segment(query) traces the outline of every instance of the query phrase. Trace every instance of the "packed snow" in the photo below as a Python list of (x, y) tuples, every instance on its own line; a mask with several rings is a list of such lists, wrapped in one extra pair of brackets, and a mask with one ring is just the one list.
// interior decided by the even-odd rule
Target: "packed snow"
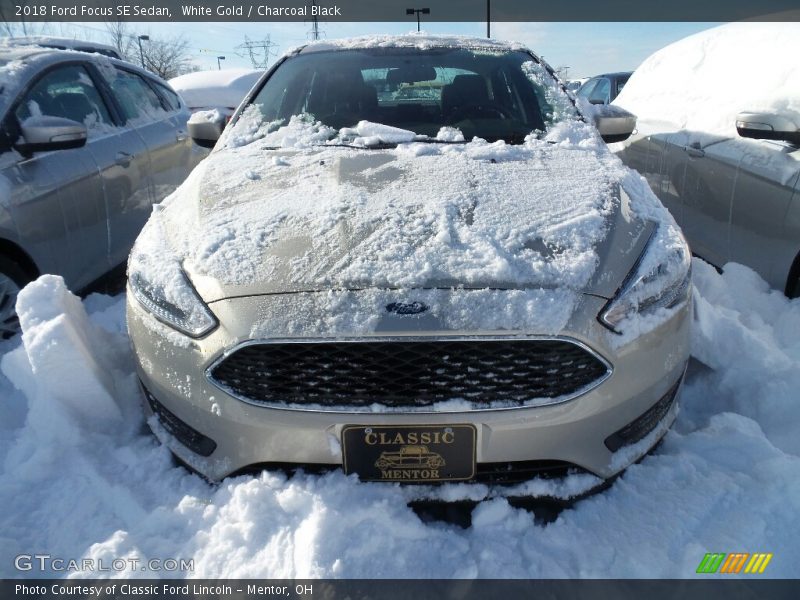
[[(800, 388), (800, 300), (788, 300), (747, 268), (730, 263), (722, 276), (702, 261), (693, 262), (695, 294), (694, 360), (687, 378), (676, 423), (655, 452), (627, 470), (610, 488), (577, 503), (546, 524), (484, 486), (453, 484), (428, 490), (440, 499), (485, 499), (474, 509), (470, 528), (421, 520), (406, 503), (420, 492), (412, 486), (358, 482), (355, 476), (266, 473), (227, 480), (214, 487), (172, 463), (168, 451), (145, 429), (124, 320), (124, 298), (93, 295), (82, 302), (70, 294), (58, 277), (44, 276), (21, 292), (18, 306), (24, 334), (0, 344), (0, 503), (0, 563), (3, 576), (16, 576), (12, 557), (35, 550), (61, 557), (94, 559), (175, 557), (194, 560), (193, 577), (692, 577), (705, 552), (769, 551), (775, 554), (764, 577), (796, 577), (800, 510), (800, 438), (795, 434), (800, 408), (796, 391)], [(562, 482), (532, 481), (526, 492), (567, 498), (598, 483), (587, 476)], [(127, 575), (165, 575), (136, 570)]]
[(638, 129), (641, 134), (664, 133), (683, 130), (736, 138), (735, 117), (739, 112), (748, 111), (778, 112), (792, 119), (800, 128), (800, 64), (786, 57), (796, 56), (800, 50), (800, 23), (731, 23), (697, 33), (665, 47), (652, 55), (640, 65), (613, 103), (639, 116)]
[(169, 80), (170, 85), (181, 96), (188, 107), (193, 110), (208, 110), (216, 108), (227, 109), (228, 114), (239, 105), (250, 90), (264, 73), (263, 70), (238, 69), (199, 71), (179, 76)]

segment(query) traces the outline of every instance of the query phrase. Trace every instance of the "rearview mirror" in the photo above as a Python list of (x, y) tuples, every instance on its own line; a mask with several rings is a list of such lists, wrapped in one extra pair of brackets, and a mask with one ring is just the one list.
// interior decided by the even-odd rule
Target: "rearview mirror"
[(626, 140), (633, 132), (636, 126), (637, 119), (635, 115), (617, 106), (611, 105), (604, 105), (595, 107), (592, 114), (594, 123), (602, 138), (607, 143), (620, 142)]
[(78, 148), (85, 145), (88, 133), (85, 125), (76, 121), (56, 116), (36, 116), (25, 119), (20, 125), (22, 137), (15, 145), (15, 148), (25, 156), (29, 156), (36, 152), (51, 151)]
[(800, 145), (800, 128), (793, 120), (778, 114), (758, 112), (741, 112), (736, 117), (736, 124), (737, 132), (741, 137), (759, 139), (784, 141)]
[(213, 148), (221, 135), (225, 125), (225, 118), (218, 110), (195, 112), (187, 123), (189, 134), (192, 139), (197, 145), (207, 148)]

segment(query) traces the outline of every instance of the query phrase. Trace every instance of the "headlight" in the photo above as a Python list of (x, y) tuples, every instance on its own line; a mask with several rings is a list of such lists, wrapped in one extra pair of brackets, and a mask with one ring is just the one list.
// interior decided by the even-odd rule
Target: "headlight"
[(641, 315), (653, 313), (660, 308), (672, 308), (687, 300), (690, 296), (691, 284), (691, 254), (683, 236), (676, 228), (660, 226), (650, 238), (642, 254), (615, 297), (607, 303), (599, 317), (601, 323), (616, 333), (620, 333), (619, 325), (626, 319), (637, 314)]
[(217, 327), (218, 322), (192, 285), (173, 252), (163, 240), (160, 223), (148, 223), (130, 255), (128, 267), (128, 278), (131, 292), (136, 300), (157, 319), (193, 338), (199, 338), (207, 334)]

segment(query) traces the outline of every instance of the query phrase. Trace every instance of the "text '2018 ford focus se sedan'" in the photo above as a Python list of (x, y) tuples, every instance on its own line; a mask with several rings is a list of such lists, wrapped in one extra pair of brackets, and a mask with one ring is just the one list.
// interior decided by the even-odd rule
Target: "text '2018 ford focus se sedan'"
[[(364, 38), (308, 45), (283, 59), (253, 89), (208, 157), (149, 220), (129, 259), (128, 323), (153, 431), (184, 461), (213, 480), (252, 467), (286, 465), (338, 466), (364, 480), (419, 482), (458, 481), (516, 481), (555, 468), (585, 470), (607, 479), (647, 452), (671, 424), (688, 355), (690, 255), (679, 229), (640, 177), (622, 165), (600, 138), (618, 140), (632, 133), (634, 118), (611, 108), (601, 109), (588, 124), (548, 67), (525, 48), (485, 40), (412, 36)], [(210, 144), (218, 134), (218, 123), (190, 122), (192, 137)]]

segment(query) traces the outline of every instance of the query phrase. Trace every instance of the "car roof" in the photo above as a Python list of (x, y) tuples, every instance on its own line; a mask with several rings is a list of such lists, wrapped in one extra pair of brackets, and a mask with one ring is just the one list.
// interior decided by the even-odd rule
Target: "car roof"
[(417, 48), (421, 50), (434, 48), (475, 49), (503, 51), (529, 51), (524, 45), (514, 42), (507, 42), (494, 39), (464, 36), (419, 34), (408, 34), (406, 35), (381, 35), (363, 36), (313, 42), (295, 49), (292, 53), (306, 53), (341, 50), (375, 48)]
[(65, 49), (93, 53), (98, 53), (115, 58), (120, 58), (119, 52), (112, 46), (105, 44), (89, 41), (80, 40), (72, 38), (65, 38), (49, 36), (23, 36), (3, 39), (2, 44), (8, 46), (38, 46), (50, 49)]
[(630, 77), (634, 72), (631, 71), (627, 72), (614, 72), (606, 73), (594, 76), (593, 78), (605, 77), (609, 78), (613, 78)]

